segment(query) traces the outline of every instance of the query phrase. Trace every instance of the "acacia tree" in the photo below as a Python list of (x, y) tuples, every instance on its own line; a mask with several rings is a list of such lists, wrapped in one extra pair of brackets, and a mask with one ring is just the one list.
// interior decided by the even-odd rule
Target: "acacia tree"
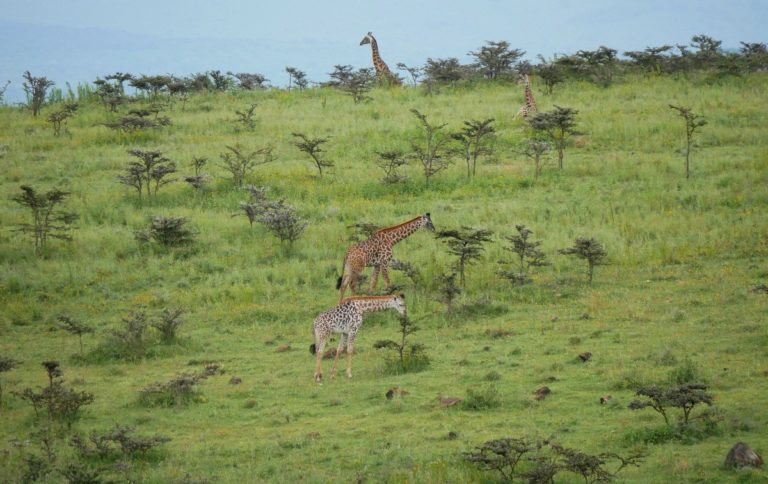
[(686, 130), (685, 172), (686, 179), (690, 178), (690, 155), (693, 145), (693, 137), (696, 130), (706, 125), (707, 121), (700, 115), (693, 113), (690, 107), (669, 105), (670, 108), (676, 111), (684, 119)]
[(569, 107), (562, 107), (555, 105), (555, 110), (539, 113), (528, 119), (529, 124), (533, 130), (542, 134), (550, 140), (557, 150), (558, 154), (558, 166), (562, 171), (565, 145), (568, 138), (579, 133), (576, 129), (576, 123), (575, 118), (579, 111)]
[(13, 197), (13, 201), (30, 209), (32, 216), (32, 223), (21, 223), (16, 231), (31, 234), (35, 244), (35, 252), (45, 247), (48, 238), (50, 237), (68, 241), (73, 239), (69, 234), (70, 227), (79, 217), (76, 213), (62, 211), (58, 207), (70, 193), (57, 189), (53, 189), (45, 193), (38, 193), (33, 187), (26, 185), (21, 186), (22, 193)]
[(66, 315), (60, 315), (57, 319), (59, 323), (60, 327), (71, 334), (77, 335), (79, 339), (80, 354), (81, 358), (83, 354), (83, 345), (82, 338), (83, 334), (95, 333), (95, 329), (91, 326), (85, 323), (73, 319)]
[(451, 160), (445, 156), (444, 150), (446, 145), (450, 138), (442, 134), (441, 131), (447, 124), (435, 125), (429, 123), (425, 115), (414, 109), (410, 110), (418, 119), (421, 125), (423, 131), (424, 139), (423, 143), (411, 142), (413, 157), (419, 161), (422, 165), (425, 177), (426, 184), (429, 185), (430, 178), (437, 173), (447, 168), (451, 165)]
[[(143, 189), (146, 188), (147, 197), (156, 196), (159, 187), (168, 184), (176, 179), (165, 178), (171, 174), (176, 172), (176, 164), (168, 158), (164, 156), (161, 151), (157, 150), (145, 151), (137, 149), (132, 149), (127, 152), (138, 158), (129, 162), (126, 168), (126, 174), (116, 177), (120, 183), (130, 186), (136, 189), (141, 199)], [(154, 182), (154, 190), (151, 188)]]
[(436, 237), (443, 240), (448, 246), (448, 251), (457, 258), (455, 263), (455, 267), (458, 271), (462, 287), (465, 286), (465, 267), (474, 261), (479, 259), (484, 249), (483, 244), (490, 241), (492, 232), (485, 229), (476, 229), (464, 226), (459, 230), (444, 230), (437, 233)]
[(475, 51), (470, 51), (469, 55), (475, 57), (477, 67), (484, 77), (491, 80), (498, 79), (503, 76), (511, 74), (513, 65), (526, 52), (519, 49), (511, 49), (510, 44), (506, 41), (487, 41), (486, 45)]
[(480, 156), (487, 155), (492, 153), (492, 149), (487, 146), (486, 142), (492, 140), (495, 133), (495, 128), (490, 125), (494, 122), (494, 118), (488, 118), (482, 121), (472, 119), (464, 122), (464, 127), (462, 130), (452, 134), (452, 138), (460, 143), (462, 149), (461, 153), (467, 165), (467, 176), (470, 178), (476, 174), (476, 168), (477, 160)]
[(545, 141), (534, 139), (527, 139), (523, 148), (519, 152), (530, 158), (534, 163), (534, 180), (537, 180), (541, 173), (542, 165), (542, 158), (546, 152), (551, 149), (551, 145)]
[[(540, 267), (550, 264), (545, 260), (546, 256), (540, 248), (542, 241), (538, 240), (534, 241), (528, 239), (533, 232), (524, 225), (516, 225), (517, 234), (510, 236), (504, 236), (510, 243), (509, 247), (504, 249), (511, 251), (517, 255), (517, 259), (518, 270), (499, 270), (499, 275), (510, 280), (514, 283), (524, 285), (532, 280), (528, 275), (531, 267)], [(505, 261), (499, 261), (502, 263), (508, 263)]]
[(24, 80), (22, 85), (24, 90), (27, 95), (29, 105), (27, 106), (32, 110), (32, 115), (36, 117), (39, 113), (43, 104), (44, 104), (47, 90), (55, 84), (54, 82), (49, 80), (45, 77), (35, 77), (31, 75), (30, 71), (26, 71), (23, 76)]
[(565, 77), (561, 67), (556, 63), (551, 61), (547, 62), (543, 56), (539, 55), (540, 63), (536, 65), (535, 70), (536, 74), (543, 80), (545, 87), (544, 92), (549, 95), (553, 94), (554, 87), (558, 84), (564, 82)]
[(66, 120), (74, 115), (78, 108), (78, 103), (65, 103), (59, 110), (52, 113), (47, 118), (53, 127), (55, 136), (59, 136), (61, 132), (61, 128), (66, 125)]
[[(0, 355), (0, 374), (12, 370), (18, 366), (19, 362), (11, 358), (4, 356)], [(0, 411), (2, 411), (2, 397), (3, 393), (2, 384), (2, 380), (0, 380)]]
[(598, 265), (604, 265), (603, 259), (608, 255), (601, 243), (593, 238), (579, 237), (575, 239), (574, 246), (564, 249), (559, 250), (558, 252), (565, 255), (573, 255), (579, 258), (586, 260), (588, 265), (588, 281), (591, 285), (593, 278), (594, 267)]
[(306, 78), (306, 74), (305, 72), (293, 67), (286, 67), (285, 70), (289, 76), (289, 81), (288, 88), (289, 92), (292, 88), (294, 82), (300, 91), (306, 88), (308, 84), (308, 80)]
[(222, 166), (231, 173), (233, 182), (236, 187), (242, 187), (245, 180), (256, 167), (269, 163), (277, 159), (272, 153), (272, 147), (267, 147), (258, 149), (251, 152), (247, 152), (238, 143), (233, 146), (225, 146), (230, 152), (221, 154), (222, 162)]
[(321, 138), (312, 138), (302, 133), (292, 133), (292, 136), (299, 139), (294, 144), (299, 150), (308, 154), (319, 171), (319, 176), (322, 177), (323, 173), (323, 168), (335, 166), (332, 160), (324, 159), (322, 145), (330, 140), (330, 137)]

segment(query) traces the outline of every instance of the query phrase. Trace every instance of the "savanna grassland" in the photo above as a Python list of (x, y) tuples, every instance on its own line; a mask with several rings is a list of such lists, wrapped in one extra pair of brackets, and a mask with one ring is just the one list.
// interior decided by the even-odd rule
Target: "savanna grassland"
[[(768, 281), (768, 76), (756, 73), (739, 79), (631, 77), (606, 88), (569, 80), (548, 96), (535, 89), (541, 112), (560, 105), (575, 108), (578, 134), (567, 146), (562, 171), (551, 153), (540, 177), (534, 180), (532, 161), (516, 151), (530, 133), (526, 122), (514, 116), (522, 102), (522, 87), (506, 83), (443, 88), (430, 97), (417, 87), (376, 88), (369, 103), (354, 104), (350, 97), (328, 88), (196, 94), (165, 108), (172, 125), (127, 135), (103, 126), (117, 116), (96, 102), (83, 103), (58, 137), (42, 115), (36, 119), (20, 108), (0, 107), (0, 306), (0, 355), (20, 361), (17, 368), (0, 374), (4, 394), (0, 430), (0, 473), (4, 482), (19, 480), (27, 468), (25, 457), (44, 453), (31, 432), (49, 425), (18, 393), (49, 384), (42, 361), (59, 360), (68, 386), (94, 394), (71, 427), (53, 423), (54, 469), (79, 459), (69, 441), (73, 433), (103, 432), (118, 424), (134, 426), (138, 435), (165, 435), (172, 440), (128, 462), (113, 458), (83, 460), (106, 478), (144, 482), (368, 481), (413, 482), (488, 482), (500, 476), (467, 463), (462, 454), (489, 440), (509, 436), (548, 439), (590, 454), (647, 452), (641, 466), (625, 468), (618, 477), (621, 482), (766, 481), (765, 470), (726, 470), (721, 466), (727, 451), (738, 440), (767, 455), (768, 295), (751, 289)], [(367, 318), (357, 338), (352, 379), (329, 377), (331, 360), (324, 361), (325, 384), (314, 383), (311, 324), (316, 315), (338, 303), (334, 286), (355, 224), (396, 225), (428, 211), (438, 231), (468, 226), (494, 231), (480, 260), (466, 268), (466, 285), (450, 311), (441, 300), (439, 277), (450, 272), (453, 258), (431, 232), (420, 230), (394, 248), (395, 258), (414, 265), (419, 282), (391, 270), (393, 282), (404, 286), (409, 314), (419, 329), (408, 338), (424, 345), (431, 364), (423, 370), (396, 375), (386, 371), (387, 351), (372, 348), (377, 339), (397, 339), (399, 325), (392, 311)], [(415, 161), (405, 167), (406, 183), (382, 184), (375, 151), (409, 148), (422, 134), (413, 109), (454, 131), (466, 120), (494, 118), (497, 135), (492, 156), (480, 160), (475, 178), (468, 178), (462, 161), (426, 181)], [(237, 213), (248, 193), (233, 186), (220, 155), (236, 143), (250, 150), (272, 145), (276, 161), (256, 168), (246, 183), (269, 187), (268, 196), (285, 199), (310, 224), (292, 246)], [(627, 409), (637, 388), (654, 383), (666, 385), (683, 371), (707, 386), (716, 410), (705, 425), (680, 437), (670, 436), (657, 412)], [(52, 240), (37, 254), (30, 237), (12, 230), (29, 219), (29, 212), (10, 199), (26, 184), (42, 192), (57, 187), (71, 193), (62, 208), (80, 214), (70, 242)], [(150, 200), (117, 181), (135, 149), (160, 151), (178, 164), (177, 178), (191, 174), (193, 157), (208, 157), (209, 186), (199, 191), (180, 180), (162, 187)], [(147, 332), (146, 355), (133, 361), (111, 356), (105, 342), (131, 311), (141, 308), (149, 314), (178, 306), (185, 310), (177, 341), (162, 345), (156, 332)], [(532, 269), (532, 283), (520, 286), (498, 276), (499, 260), (514, 259), (503, 236), (514, 235), (516, 223), (528, 226), (552, 265)], [(199, 382), (187, 404), (146, 406), (139, 399), (141, 389), (184, 372), (198, 372), (213, 362), (224, 371)], [(186, 217), (197, 232), (192, 246), (172, 249), (139, 243), (133, 234), (156, 215)], [(588, 285), (585, 262), (557, 253), (582, 236), (598, 239), (609, 255)], [(668, 104), (689, 106), (709, 122), (697, 133), (690, 180), (683, 177), (684, 124)], [(295, 148), (292, 131), (327, 138), (326, 157), (336, 164), (320, 177), (307, 156)], [(76, 337), (56, 328), (62, 314), (92, 325), (97, 332), (83, 336), (83, 356)], [(485, 396), (492, 404), (443, 406), (437, 396)], [(256, 127), (250, 130), (235, 121), (235, 112), (255, 103)], [(384, 394), (394, 386), (409, 392), (388, 401)], [(582, 482), (577, 474), (561, 473), (556, 482)], [(552, 393), (536, 401), (533, 392), (546, 384)], [(60, 482), (63, 475), (53, 470), (44, 480)], [(583, 351), (593, 355), (586, 363), (577, 358)]]

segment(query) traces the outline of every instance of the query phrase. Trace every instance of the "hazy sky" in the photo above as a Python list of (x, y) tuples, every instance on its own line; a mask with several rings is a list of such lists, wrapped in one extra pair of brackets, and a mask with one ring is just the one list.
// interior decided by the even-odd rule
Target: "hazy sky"
[(335, 64), (370, 66), (370, 48), (357, 45), (366, 32), (372, 31), (378, 40), (382, 56), (392, 69), (400, 61), (412, 66), (422, 65), (427, 58), (458, 57), (461, 62), (469, 62), (467, 52), (483, 45), (485, 41), (507, 40), (514, 47), (527, 51), (527, 59), (607, 46), (620, 52), (665, 44), (688, 43), (693, 35), (703, 33), (723, 41), (723, 47), (739, 47), (739, 41), (768, 42), (768, 0), (647, 0), (643, 1), (599, 0), (563, 1), (474, 0), (461, 2), (446, 0), (391, 0), (372, 2), (345, 0), (294, 0), (290, 1), (230, 0), (211, 1), (191, 0), (0, 0), (0, 81), (12, 80), (9, 94), (20, 88), (22, 72), (29, 69), (35, 75), (44, 75), (61, 86), (66, 82), (89, 82), (116, 71), (150, 74), (168, 73), (186, 75), (212, 69), (263, 73), (277, 85), (286, 83), (285, 65), (305, 70), (311, 80), (324, 81)]

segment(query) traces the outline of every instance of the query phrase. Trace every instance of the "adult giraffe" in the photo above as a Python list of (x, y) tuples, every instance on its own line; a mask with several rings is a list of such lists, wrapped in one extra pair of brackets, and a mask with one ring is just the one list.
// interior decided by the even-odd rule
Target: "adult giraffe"
[(399, 242), (423, 227), (431, 231), (435, 231), (429, 212), (413, 219), (395, 226), (378, 230), (367, 239), (352, 246), (345, 255), (342, 276), (338, 279), (336, 288), (340, 290), (339, 303), (343, 302), (346, 289), (351, 286), (352, 293), (356, 294), (358, 287), (358, 277), (366, 266), (373, 266), (370, 288), (372, 292), (376, 287), (379, 271), (388, 287), (389, 287), (388, 265), (392, 257), (392, 247)]
[(400, 79), (392, 73), (386, 63), (382, 59), (379, 53), (377, 42), (370, 31), (361, 41), (360, 45), (370, 44), (371, 46), (373, 62), (377, 78), (395, 85), (400, 85), (401, 83)]
[(526, 119), (529, 115), (538, 111), (537, 105), (532, 92), (530, 81), (528, 74), (522, 74), (520, 77), (518, 82), (523, 83), (525, 87), (524, 90), (524, 103), (517, 114), (521, 116)]

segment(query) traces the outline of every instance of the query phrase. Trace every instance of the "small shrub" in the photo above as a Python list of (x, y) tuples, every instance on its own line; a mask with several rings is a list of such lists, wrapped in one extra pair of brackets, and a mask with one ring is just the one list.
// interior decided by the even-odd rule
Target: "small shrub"
[(73, 116), (78, 108), (78, 103), (65, 103), (59, 110), (49, 114), (47, 119), (52, 125), (54, 132), (54, 136), (59, 136), (61, 133), (61, 129), (66, 126), (66, 120)]
[(533, 131), (550, 140), (552, 144), (558, 152), (558, 163), (559, 169), (563, 170), (563, 161), (566, 142), (569, 137), (580, 134), (575, 128), (576, 124), (575, 118), (579, 111), (569, 107), (562, 107), (555, 105), (555, 109), (551, 111), (539, 113), (527, 120)]
[(235, 109), (235, 113), (237, 116), (236, 122), (241, 123), (245, 128), (252, 131), (255, 127), (256, 122), (253, 118), (257, 104), (252, 104), (247, 108), (240, 111)]
[(110, 458), (118, 458), (124, 456), (131, 458), (144, 455), (157, 446), (172, 441), (169, 437), (158, 435), (147, 437), (141, 437), (129, 435), (136, 431), (134, 427), (116, 424), (112, 429), (104, 433), (91, 432), (87, 440), (80, 434), (74, 435), (70, 440), (70, 444), (80, 456), (88, 458), (97, 457), (101, 459)]
[[(525, 225), (515, 225), (518, 234), (503, 237), (509, 241), (511, 245), (505, 249), (510, 251), (517, 255), (517, 271), (500, 269), (498, 273), (500, 276), (509, 280), (515, 284), (522, 285), (532, 281), (529, 275), (531, 267), (542, 267), (550, 264), (545, 260), (546, 256), (539, 248), (543, 241), (529, 241), (529, 238), (532, 233)], [(511, 262), (499, 261), (503, 264), (511, 264)]]
[(669, 105), (670, 108), (676, 111), (678, 115), (684, 119), (686, 132), (685, 166), (685, 175), (686, 179), (690, 178), (690, 156), (694, 142), (694, 135), (697, 130), (707, 124), (707, 121), (700, 115), (693, 113), (690, 107)]
[(233, 146), (225, 146), (229, 151), (220, 155), (222, 160), (222, 167), (231, 174), (232, 180), (235, 187), (242, 187), (247, 177), (249, 177), (255, 168), (272, 162), (277, 159), (273, 154), (273, 147), (267, 147), (248, 152), (241, 146), (236, 144)]
[(407, 342), (408, 336), (417, 331), (418, 327), (411, 322), (406, 315), (400, 318), (400, 330), (401, 336), (400, 341), (386, 340), (379, 340), (374, 344), (374, 348), (379, 349), (389, 349), (394, 350), (395, 358), (387, 358), (385, 362), (385, 371), (389, 374), (398, 374), (419, 371), (429, 366), (429, 358), (426, 354), (424, 345), (417, 343), (411, 343)]
[(169, 309), (165, 307), (160, 314), (159, 318), (149, 323), (151, 326), (158, 330), (161, 337), (161, 341), (165, 344), (169, 344), (175, 342), (177, 339), (177, 333), (178, 329), (184, 321), (181, 319), (181, 315), (185, 312), (182, 308)]
[(680, 422), (684, 425), (688, 423), (691, 418), (691, 412), (697, 405), (704, 403), (711, 406), (713, 402), (713, 396), (706, 392), (707, 387), (701, 384), (689, 383), (675, 387), (661, 388), (654, 385), (638, 388), (635, 395), (645, 397), (645, 400), (635, 400), (629, 404), (628, 408), (632, 410), (651, 408), (662, 416), (666, 424), (670, 424), (668, 413), (670, 408), (679, 408), (682, 412)]
[(450, 136), (460, 144), (461, 148), (460, 152), (466, 163), (467, 169), (467, 177), (470, 178), (476, 175), (476, 167), (478, 158), (492, 154), (492, 149), (487, 145), (493, 139), (496, 129), (490, 125), (494, 122), (494, 118), (489, 118), (482, 121), (476, 120), (472, 120), (464, 121), (464, 128), (460, 131), (454, 133)]
[(404, 182), (407, 180), (407, 176), (400, 174), (399, 169), (404, 166), (407, 165), (408, 161), (401, 150), (388, 150), (390, 151), (376, 152), (376, 153), (379, 158), (376, 163), (385, 173), (385, 175), (381, 181), (387, 184), (394, 184)]
[(466, 397), (461, 404), (464, 410), (477, 411), (482, 411), (499, 407), (501, 403), (498, 392), (495, 386), (487, 386), (487, 387), (472, 389), (474, 388), (468, 388)]
[(39, 113), (45, 101), (47, 90), (54, 85), (54, 82), (49, 80), (45, 77), (36, 77), (31, 75), (30, 71), (25, 71), (23, 76), (24, 80), (22, 86), (26, 94), (29, 101), (28, 107), (32, 112), (32, 114), (35, 118)]
[(449, 253), (457, 257), (454, 267), (458, 272), (460, 276), (460, 282), (463, 288), (465, 285), (465, 267), (475, 261), (479, 260), (484, 250), (483, 244), (491, 240), (492, 231), (484, 229), (476, 229), (469, 227), (463, 227), (459, 230), (444, 230), (437, 233), (436, 237), (446, 243)]
[[(17, 367), (19, 363), (18, 361), (8, 357), (4, 356), (0, 356), (0, 374), (7, 372)], [(3, 405), (2, 397), (3, 393), (2, 381), (0, 378), (0, 411), (2, 411)]]
[(492, 470), (500, 473), (506, 481), (511, 481), (514, 479), (516, 468), (526, 454), (536, 453), (542, 446), (542, 443), (525, 438), (509, 438), (497, 439), (485, 442), (474, 451), (464, 453), (464, 459), (474, 464), (482, 470)]
[(448, 312), (451, 313), (453, 309), (453, 304), (456, 298), (461, 294), (462, 290), (456, 283), (457, 274), (455, 272), (450, 274), (442, 274), (439, 278), (439, 287), (440, 301), (444, 303)]
[(445, 151), (450, 137), (440, 131), (445, 128), (446, 124), (435, 125), (430, 123), (425, 115), (414, 109), (410, 110), (418, 120), (423, 132), (423, 141), (417, 142), (415, 141), (411, 142), (412, 153), (412, 157), (417, 160), (422, 166), (427, 187), (432, 176), (448, 168), (453, 162)]
[(125, 169), (125, 174), (117, 177), (118, 181), (125, 185), (135, 188), (141, 199), (144, 190), (146, 190), (147, 198), (156, 197), (159, 188), (174, 181), (176, 179), (166, 177), (176, 172), (176, 164), (164, 155), (158, 150), (147, 151), (136, 149), (132, 149), (127, 152), (138, 159), (129, 162)]
[(320, 178), (322, 178), (324, 168), (334, 167), (334, 163), (330, 160), (326, 159), (323, 154), (326, 152), (322, 149), (322, 145), (326, 143), (330, 140), (330, 137), (320, 138), (312, 138), (302, 133), (295, 132), (291, 135), (298, 139), (293, 143), (298, 149), (308, 155), (318, 170)]
[(579, 258), (586, 260), (588, 265), (588, 281), (590, 285), (593, 279), (594, 267), (605, 264), (604, 259), (607, 255), (607, 253), (600, 243), (593, 238), (579, 237), (575, 239), (574, 246), (569, 248), (559, 250), (558, 252), (565, 255), (573, 255)]
[(95, 468), (83, 463), (77, 462), (70, 462), (58, 469), (58, 473), (65, 478), (68, 483), (77, 484), (98, 484), (105, 481), (104, 480), (101, 469)]
[(30, 210), (32, 218), (32, 223), (23, 223), (15, 230), (21, 233), (31, 234), (33, 239), (36, 253), (45, 247), (49, 238), (56, 238), (62, 240), (71, 241), (72, 237), (68, 234), (72, 225), (79, 217), (76, 213), (59, 210), (59, 206), (71, 193), (57, 189), (53, 189), (45, 193), (38, 193), (33, 187), (26, 185), (21, 186), (22, 193), (11, 198), (11, 200)]
[(194, 175), (187, 176), (183, 179), (197, 190), (203, 189), (207, 185), (209, 178), (208, 174), (202, 172), (203, 167), (208, 163), (207, 158), (201, 157), (196, 157), (192, 159), (192, 163), (194, 170)]
[(193, 387), (213, 374), (218, 370), (218, 365), (210, 365), (203, 372), (197, 373), (182, 373), (165, 383), (154, 383), (143, 388), (139, 393), (139, 403), (144, 406), (151, 407), (160, 407), (184, 406), (199, 399), (200, 395)]
[(670, 371), (668, 380), (671, 385), (683, 385), (691, 383), (700, 382), (704, 381), (701, 374), (700, 369), (693, 361), (687, 358), (678, 366)]
[(38, 392), (28, 388), (19, 393), (13, 392), (18, 396), (32, 405), (36, 416), (40, 417), (44, 410), (50, 419), (65, 423), (69, 428), (75, 420), (80, 418), (81, 407), (91, 404), (94, 399), (93, 394), (83, 391), (78, 392), (64, 386), (63, 373), (58, 361), (47, 361), (42, 363), (48, 374), (49, 385)]
[(93, 327), (85, 323), (73, 319), (66, 315), (62, 315), (57, 318), (60, 327), (71, 334), (77, 335), (79, 340), (80, 354), (81, 358), (83, 355), (83, 347), (82, 338), (83, 334), (95, 333), (95, 331)]
[(145, 243), (154, 242), (162, 246), (169, 248), (187, 246), (193, 243), (197, 232), (193, 229), (187, 226), (188, 219), (184, 217), (176, 217), (154, 216), (150, 218), (150, 223), (146, 228), (135, 231), (135, 238), (141, 243)]
[[(482, 470), (492, 470), (500, 473), (505, 481), (513, 482), (517, 478), (525, 479), (529, 482), (542, 483), (554, 482), (555, 475), (562, 472), (568, 472), (579, 475), (586, 483), (603, 482), (615, 479), (619, 472), (629, 466), (639, 466), (645, 456), (643, 452), (635, 453), (625, 457), (612, 452), (595, 455), (587, 454), (576, 449), (567, 448), (555, 443), (528, 438), (507, 438), (488, 441), (473, 451), (464, 453), (464, 459), (478, 466)], [(613, 472), (606, 468), (611, 462), (614, 466)]]
[(147, 352), (148, 340), (147, 335), (148, 321), (148, 317), (145, 311), (140, 308), (136, 308), (129, 311), (128, 315), (122, 318), (122, 328), (114, 329), (110, 332), (107, 347), (108, 352), (114, 357), (120, 359), (126, 359), (130, 361), (136, 361), (144, 357)]

